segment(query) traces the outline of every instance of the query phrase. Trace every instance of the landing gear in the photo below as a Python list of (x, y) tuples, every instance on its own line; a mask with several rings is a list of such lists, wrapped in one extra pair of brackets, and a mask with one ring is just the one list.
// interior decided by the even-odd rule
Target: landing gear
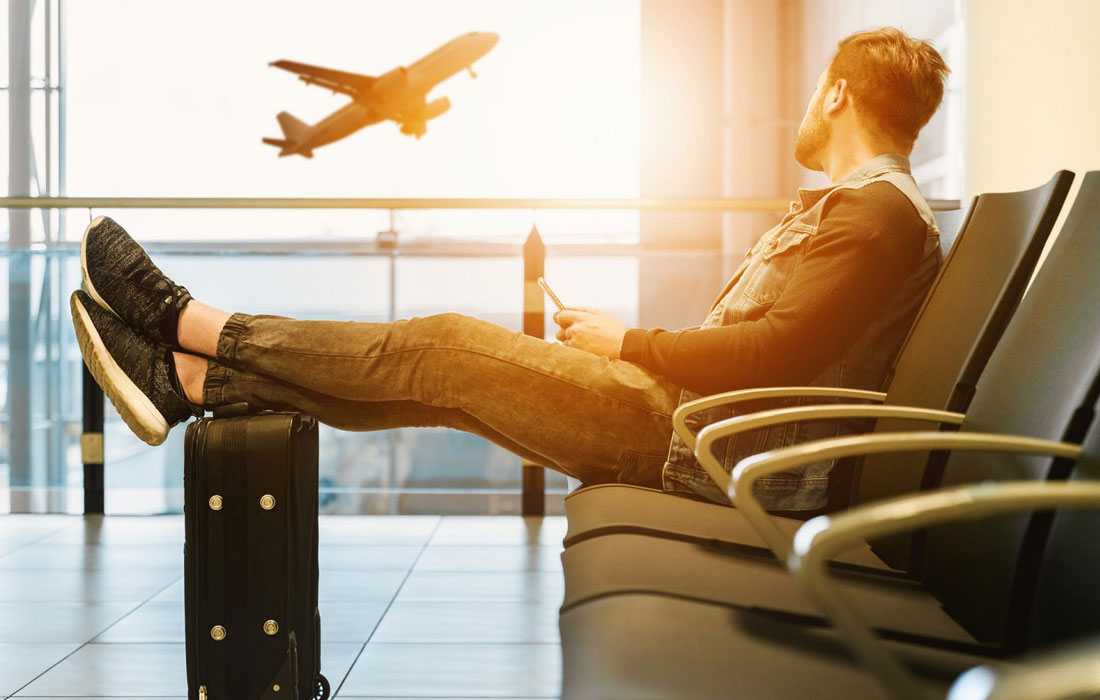
[(402, 124), (400, 129), (401, 133), (414, 136), (419, 140), (426, 132), (426, 121), (416, 120), (418, 121), (408, 121)]

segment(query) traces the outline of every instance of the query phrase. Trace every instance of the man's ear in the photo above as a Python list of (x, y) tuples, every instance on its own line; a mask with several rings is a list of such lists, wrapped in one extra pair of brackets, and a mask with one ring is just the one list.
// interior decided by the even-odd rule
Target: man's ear
[(824, 102), (825, 114), (831, 116), (838, 116), (839, 112), (849, 103), (849, 98), (848, 85), (845, 79), (841, 78), (835, 81), (826, 94)]

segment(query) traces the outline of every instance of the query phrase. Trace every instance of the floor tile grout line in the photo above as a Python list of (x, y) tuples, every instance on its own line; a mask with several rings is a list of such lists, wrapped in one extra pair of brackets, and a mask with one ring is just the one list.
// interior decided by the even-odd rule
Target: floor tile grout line
[(444, 516), (439, 516), (435, 525), (429, 534), (405, 576), (394, 592), (382, 613), (342, 678), (336, 688), (332, 691), (331, 696), (336, 698), (350, 674), (379, 627), (382, 623), (423, 553), (442, 524)]
[[(82, 643), (75, 649), (44, 670), (15, 691), (9, 698), (13, 698), (20, 692), (50, 671), (92, 642), (98, 637), (122, 620), (132, 614), (133, 610), (95, 635), (89, 640)], [(171, 581), (166, 585), (155, 592), (136, 606), (134, 611), (147, 603), (153, 598), (162, 593), (173, 585), (178, 581), (182, 579), (182, 575)], [(176, 696), (163, 696), (166, 697), (178, 697)]]
[(159, 595), (172, 586), (179, 582), (184, 577), (181, 573), (179, 576), (144, 600), (140, 602), (132, 609), (124, 615), (93, 636), (87, 643), (101, 643), (96, 641), (105, 633), (132, 615), (140, 609), (151, 602), (153, 598)]
[[(31, 545), (41, 543), (43, 540), (58, 534), (62, 531), (75, 526), (78, 522), (74, 522), (69, 524), (64, 525), (37, 538), (21, 544), (11, 551), (3, 555), (0, 555), (0, 560), (1, 560)], [(81, 522), (83, 522), (83, 516), (81, 516)]]
[[(7, 554), (3, 555), (0, 560), (31, 545), (39, 543), (66, 530), (75, 527), (79, 524), (84, 525), (87, 521), (87, 514), (74, 514), (73, 522), (62, 526), (45, 534), (18, 547)], [(74, 650), (44, 670), (25, 684), (17, 689), (10, 695), (6, 698), (14, 698), (18, 693), (43, 675), (74, 654), (90, 642), (87, 641), (82, 643)], [(132, 610), (110, 626), (116, 624), (134, 611)], [(139, 603), (137, 607), (144, 605), (148, 600)], [(161, 588), (154, 596), (165, 590)], [(75, 601), (73, 602), (85, 603), (85, 601)], [(102, 602), (113, 602), (111, 601), (99, 601)], [(172, 585), (175, 581), (167, 585)]]
[[(419, 547), (417, 554), (410, 566), (404, 570), (404, 575), (394, 592), (385, 603), (385, 607), (367, 638), (360, 646), (359, 650), (337, 688), (336, 693), (340, 692), (355, 665), (360, 659), (367, 645), (371, 643), (382, 623), (390, 612), (401, 592), (425, 554), (431, 548), (439, 548), (476, 546), (470, 543), (433, 544), (434, 537), (438, 536), (443, 525), (445, 516), (439, 516), (428, 536)], [(119, 601), (133, 606), (128, 612), (54, 663), (15, 691), (16, 694), (5, 696), (11, 700), (17, 700), (18, 694), (89, 644), (111, 644), (107, 642), (96, 642), (106, 633), (141, 609), (166, 590), (179, 582), (181, 576), (176, 576), (164, 586), (140, 602)], [(16, 548), (10, 554), (43, 541), (77, 525), (79, 521), (51, 531)], [(560, 642), (540, 641), (526, 642), (464, 642), (460, 644), (505, 644), (509, 646), (560, 646)], [(510, 545), (506, 543), (500, 543), (502, 547), (509, 546), (527, 549), (557, 547), (538, 543), (529, 543), (525, 545)], [(379, 644), (430, 644), (430, 642), (375, 642)], [(492, 573), (497, 570), (466, 572), (464, 570), (457, 573)], [(448, 570), (423, 572), (444, 574), (457, 572)], [(450, 601), (457, 604), (475, 603), (479, 601)], [(359, 573), (370, 575), (378, 572), (363, 570)], [(182, 697), (177, 695), (155, 696), (157, 697), (173, 698)], [(528, 573), (553, 573), (555, 572), (536, 570)], [(526, 604), (527, 601), (511, 601), (520, 604)], [(162, 642), (166, 644), (178, 644), (178, 642)], [(100, 543), (89, 543), (94, 545), (107, 546)], [(85, 696), (57, 696), (61, 697), (87, 697)], [(86, 604), (78, 601), (73, 604)], [(511, 571), (503, 569), (499, 572)]]
[[(515, 646), (549, 646), (560, 647), (560, 642), (527, 642), (505, 641), (448, 641), (430, 642), (420, 641), (398, 642), (382, 642), (376, 641), (372, 643), (378, 646), (411, 646), (415, 645), (424, 646), (441, 646), (458, 647), (489, 646), (493, 647), (506, 646), (510, 647)], [(334, 644), (346, 642), (331, 642)]]

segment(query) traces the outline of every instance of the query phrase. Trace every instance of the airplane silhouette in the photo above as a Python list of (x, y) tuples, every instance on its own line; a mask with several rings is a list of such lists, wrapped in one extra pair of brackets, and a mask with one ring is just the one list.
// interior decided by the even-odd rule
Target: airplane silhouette
[(314, 125), (308, 125), (285, 111), (276, 116), (285, 138), (263, 138), (263, 143), (280, 147), (279, 157), (296, 154), (312, 159), (314, 149), (345, 137), (364, 127), (386, 120), (391, 120), (399, 124), (402, 133), (420, 138), (427, 131), (427, 121), (440, 116), (450, 108), (450, 100), (444, 96), (426, 103), (426, 95), (439, 83), (464, 69), (476, 78), (472, 65), (496, 45), (499, 36), (490, 32), (472, 32), (453, 39), (407, 67), (399, 67), (377, 77), (340, 71), (284, 60), (268, 64), (297, 74), (303, 82), (324, 87), (351, 96), (351, 102)]

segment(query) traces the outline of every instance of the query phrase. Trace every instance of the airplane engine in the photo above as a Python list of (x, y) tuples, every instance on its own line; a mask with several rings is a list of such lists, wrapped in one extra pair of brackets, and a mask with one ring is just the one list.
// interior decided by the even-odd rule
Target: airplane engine
[(408, 80), (408, 72), (406, 67), (398, 67), (380, 76), (371, 86), (371, 91), (377, 95), (385, 95), (400, 91), (405, 88)]
[(450, 102), (448, 98), (444, 97), (434, 100), (427, 104), (421, 112), (414, 117), (404, 122), (401, 126), (401, 132), (407, 135), (412, 135), (417, 137), (418, 139), (425, 134), (427, 129), (426, 125), (426, 121), (439, 117), (450, 109)]
[(436, 118), (447, 112), (450, 108), (451, 104), (447, 97), (442, 97), (427, 104), (421, 114), (421, 118), (426, 121)]

